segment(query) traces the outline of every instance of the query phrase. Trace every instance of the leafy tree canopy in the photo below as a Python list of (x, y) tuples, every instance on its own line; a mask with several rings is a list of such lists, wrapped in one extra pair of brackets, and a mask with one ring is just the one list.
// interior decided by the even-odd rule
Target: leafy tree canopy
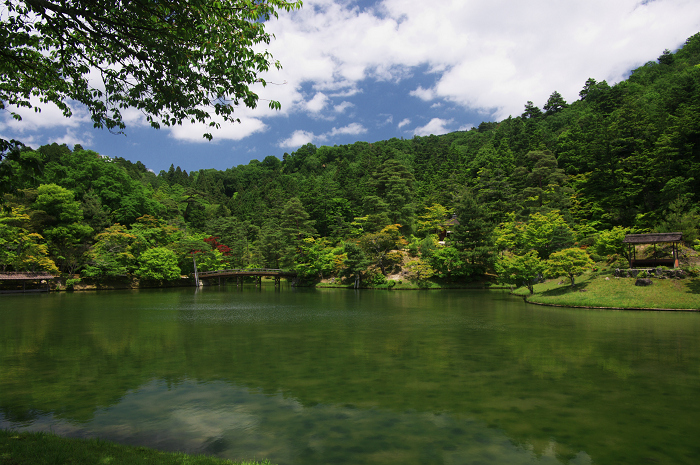
[(594, 265), (594, 263), (585, 250), (578, 248), (567, 248), (551, 254), (546, 263), (547, 273), (551, 276), (557, 276), (566, 275), (570, 280), (572, 288), (575, 283), (575, 276), (582, 274), (585, 269)]
[(541, 274), (545, 269), (545, 263), (541, 261), (536, 251), (531, 251), (523, 255), (503, 256), (496, 262), (496, 270), (499, 275), (499, 280), (508, 284), (519, 286), (524, 284), (533, 295), (534, 291), (534, 285)]
[(175, 252), (163, 247), (158, 247), (147, 250), (140, 256), (141, 266), (136, 270), (136, 274), (139, 278), (147, 280), (172, 280), (177, 279), (180, 275), (180, 269), (177, 265), (177, 258)]
[[(224, 120), (233, 120), (234, 107), (241, 104), (254, 108), (259, 98), (249, 87), (256, 82), (266, 83), (258, 75), (270, 68), (272, 56), (266, 51), (256, 51), (258, 43), (268, 44), (271, 38), (264, 28), (265, 22), (282, 10), (288, 11), (301, 7), (301, 1), (271, 0), (192, 0), (185, 2), (170, 0), (159, 1), (95, 0), (2, 0), (4, 12), (0, 20), (0, 110), (10, 105), (33, 108), (37, 96), (41, 103), (54, 103), (69, 117), (72, 111), (67, 102), (74, 100), (88, 106), (95, 127), (122, 130), (125, 126), (121, 112), (128, 107), (140, 109), (154, 128), (190, 121), (219, 126), (210, 113), (211, 109)], [(0, 152), (10, 148), (10, 142), (3, 140)], [(279, 102), (271, 101), (270, 108), (280, 108)], [(13, 117), (21, 119), (14, 110)]]

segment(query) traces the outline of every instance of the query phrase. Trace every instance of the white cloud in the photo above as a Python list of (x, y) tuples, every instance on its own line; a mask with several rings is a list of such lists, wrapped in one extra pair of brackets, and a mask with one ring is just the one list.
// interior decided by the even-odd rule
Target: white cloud
[(317, 137), (311, 132), (306, 131), (302, 130), (295, 130), (289, 138), (283, 140), (278, 143), (278, 146), (282, 148), (296, 148), (313, 142)]
[(324, 94), (318, 91), (311, 100), (305, 103), (306, 109), (313, 113), (318, 113), (324, 109), (328, 103), (328, 97)]
[(405, 118), (400, 122), (398, 123), (398, 127), (399, 129), (411, 123), (411, 121), (409, 118)]
[(340, 128), (333, 128), (327, 135), (327, 137), (332, 137), (338, 135), (357, 135), (362, 134), (367, 132), (367, 129), (359, 123), (351, 123), (350, 125)]
[(216, 129), (205, 124), (201, 123), (184, 123), (180, 126), (174, 126), (165, 128), (173, 138), (184, 141), (202, 143), (209, 141), (202, 136), (206, 133), (211, 133), (214, 137), (213, 142), (224, 140), (240, 140), (253, 134), (264, 131), (268, 128), (260, 119), (249, 117), (243, 117), (240, 123), (232, 122), (223, 122), (219, 117), (220, 128)]
[(343, 101), (341, 104), (334, 106), (334, 111), (338, 113), (343, 113), (346, 109), (356, 106), (352, 103), (347, 101)]
[(36, 131), (49, 128), (64, 127), (70, 127), (75, 128), (86, 122), (90, 121), (90, 116), (84, 108), (78, 105), (69, 105), (72, 111), (72, 117), (66, 118), (61, 110), (54, 103), (41, 103), (37, 97), (32, 97), (30, 101), (34, 108), (19, 108), (12, 106), (8, 106), (8, 110), (13, 111), (21, 116), (21, 121), (15, 120), (8, 111), (3, 112), (4, 117), (0, 121), (0, 129), (4, 130), (6, 129), (18, 133), (22, 133)]
[(533, 2), (514, 0), (477, 1), (449, 0), (433, 3), (420, 0), (382, 0), (372, 8), (358, 9), (351, 3), (322, 0), (307, 0), (302, 9), (270, 23), (270, 31), (278, 37), (268, 48), (285, 67), (281, 74), (291, 84), (281, 101), (283, 107), (294, 108), (296, 94), (303, 84), (311, 84), (316, 90), (333, 91), (328, 95), (348, 95), (360, 89), (365, 80), (392, 81), (407, 79), (420, 66), (426, 67), (434, 83), (420, 85), (409, 94), (424, 100), (446, 100), (500, 119), (510, 114), (520, 114), (524, 103), (529, 99), (541, 106), (552, 91), (557, 90), (569, 101), (575, 100), (587, 77), (615, 82), (624, 78), (627, 71), (660, 54), (664, 48), (674, 48), (700, 29), (700, 2), (688, 0), (668, 0), (643, 3), (638, 0), (569, 0), (537, 0)]
[(416, 128), (413, 132), (416, 135), (420, 136), (435, 135), (439, 135), (447, 133), (453, 130), (446, 127), (453, 124), (454, 120), (451, 119), (447, 120), (439, 118), (433, 118), (429, 123), (424, 126)]
[(346, 89), (342, 91), (338, 92), (334, 92), (330, 94), (329, 93), (330, 97), (342, 97), (340, 98), (350, 97), (362, 93), (362, 89), (353, 86), (349, 89)]
[(425, 89), (420, 86), (418, 88), (410, 92), (409, 95), (416, 97), (422, 100), (427, 101), (434, 99), (436, 95), (435, 91), (432, 89)]
[(54, 141), (59, 144), (65, 144), (71, 147), (77, 144), (84, 146), (88, 146), (92, 144), (93, 140), (92, 134), (89, 132), (83, 132), (78, 136), (73, 129), (70, 128), (66, 130), (66, 134), (60, 138)]
[(317, 135), (312, 132), (303, 130), (295, 130), (290, 137), (279, 142), (277, 146), (284, 148), (296, 148), (304, 145), (308, 143), (319, 142), (325, 142), (334, 137), (344, 135), (357, 135), (366, 133), (367, 129), (359, 123), (352, 123), (348, 125), (340, 128), (333, 127), (329, 132)]

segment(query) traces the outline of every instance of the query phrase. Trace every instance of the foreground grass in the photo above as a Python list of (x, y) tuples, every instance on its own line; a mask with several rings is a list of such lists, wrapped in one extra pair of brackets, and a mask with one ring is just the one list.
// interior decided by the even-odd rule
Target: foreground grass
[[(5, 430), (0, 430), (0, 465), (47, 465), (51, 464), (92, 465), (98, 464), (121, 465), (141, 464), (162, 465), (257, 465), (257, 462), (238, 462), (200, 455), (189, 455), (181, 453), (164, 452), (142, 447), (135, 447), (122, 445), (98, 439), (78, 439), (64, 438), (48, 433), (22, 433)], [(271, 465), (267, 460), (258, 465)]]
[(515, 294), (524, 296), (529, 302), (553, 305), (595, 307), (628, 308), (689, 309), (700, 310), (700, 279), (652, 279), (653, 285), (645, 287), (635, 286), (636, 278), (618, 278), (591, 274), (577, 277), (575, 288), (569, 285), (568, 279), (564, 279), (565, 284), (558, 284), (562, 279), (551, 280), (534, 286), (535, 294), (531, 295), (526, 288), (516, 289)]

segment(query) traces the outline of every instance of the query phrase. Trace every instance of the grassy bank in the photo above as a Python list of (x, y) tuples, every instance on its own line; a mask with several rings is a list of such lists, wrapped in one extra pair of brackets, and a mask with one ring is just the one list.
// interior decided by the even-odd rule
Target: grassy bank
[[(4, 430), (0, 430), (0, 464), (7, 465), (40, 465), (57, 464), (86, 465), (102, 464), (119, 465), (145, 464), (152, 465), (255, 465), (259, 462), (238, 462), (200, 455), (189, 455), (181, 453), (164, 452), (144, 447), (134, 447), (122, 445), (98, 439), (78, 439), (64, 438), (48, 433), (21, 433)], [(258, 465), (270, 465), (267, 460)]]
[(566, 279), (564, 284), (559, 284), (561, 279), (552, 280), (534, 286), (535, 293), (531, 296), (526, 288), (515, 289), (515, 294), (525, 296), (528, 302), (552, 305), (589, 307), (667, 309), (700, 310), (700, 279), (696, 278), (676, 279), (652, 279), (653, 284), (647, 287), (635, 286), (636, 278), (618, 278), (608, 275), (587, 274), (577, 278), (575, 287), (571, 287)]

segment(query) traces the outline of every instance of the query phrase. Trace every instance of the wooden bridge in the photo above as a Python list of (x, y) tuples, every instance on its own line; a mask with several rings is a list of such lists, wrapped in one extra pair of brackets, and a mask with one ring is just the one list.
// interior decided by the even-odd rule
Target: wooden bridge
[(282, 277), (296, 277), (296, 273), (297, 272), (279, 269), (255, 268), (246, 268), (244, 269), (231, 269), (201, 272), (198, 273), (199, 278), (219, 278), (236, 277), (240, 283), (240, 277), (257, 277), (257, 284), (261, 284), (262, 277), (267, 276), (275, 277), (275, 286), (278, 286)]

